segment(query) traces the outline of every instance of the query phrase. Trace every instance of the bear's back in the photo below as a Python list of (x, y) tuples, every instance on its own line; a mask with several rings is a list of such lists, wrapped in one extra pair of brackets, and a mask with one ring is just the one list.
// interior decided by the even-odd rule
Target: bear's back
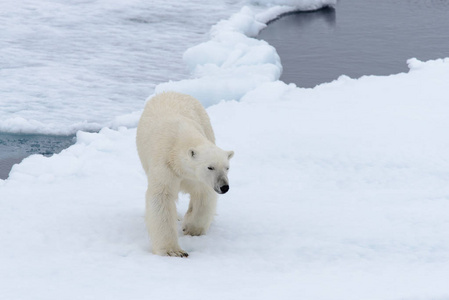
[(155, 96), (151, 99), (147, 103), (143, 114), (148, 114), (144, 119), (149, 120), (162, 122), (170, 120), (181, 120), (185, 118), (193, 122), (200, 131), (204, 133), (207, 139), (213, 143), (215, 143), (215, 139), (212, 127), (210, 123), (210, 120), (202, 104), (196, 99), (188, 95), (174, 92), (165, 92)]

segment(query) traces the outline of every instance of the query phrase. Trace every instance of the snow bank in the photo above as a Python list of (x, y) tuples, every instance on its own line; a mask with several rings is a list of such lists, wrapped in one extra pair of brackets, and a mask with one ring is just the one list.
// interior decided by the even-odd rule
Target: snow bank
[(284, 14), (296, 11), (310, 11), (320, 9), (327, 6), (333, 6), (337, 4), (337, 0), (277, 0), (250, 0), (250, 2), (258, 6), (266, 7), (265, 9), (258, 14), (258, 19), (260, 22), (267, 23), (275, 19)]
[(239, 13), (235, 14), (228, 20), (223, 20), (213, 27), (210, 34), (211, 40), (189, 49), (185, 52), (183, 58), (194, 78), (173, 82), (164, 83), (157, 86), (154, 92), (159, 93), (165, 91), (176, 91), (190, 94), (199, 99), (206, 107), (224, 100), (240, 99), (245, 93), (263, 83), (275, 81), (280, 77), (282, 70), (280, 59), (275, 49), (266, 42), (248, 37), (255, 36), (266, 25), (256, 20), (256, 16), (249, 7), (244, 7)]
[(337, 1), (335, 0), (250, 0), (250, 3), (261, 5), (269, 6), (278, 5), (294, 7), (295, 9), (303, 11), (314, 10), (327, 6), (335, 5)]
[[(317, 9), (324, 6), (335, 4), (335, 0), (325, 1), (283, 1), (290, 6), (271, 6), (262, 10), (258, 7), (243, 7), (240, 12), (233, 15), (230, 19), (221, 21), (211, 29), (209, 41), (188, 49), (184, 54), (183, 58), (191, 73), (193, 78), (179, 81), (172, 81), (161, 84), (156, 87), (155, 92), (160, 93), (166, 91), (177, 91), (193, 95), (197, 98), (206, 106), (218, 103), (222, 100), (238, 100), (249, 91), (264, 83), (271, 82), (278, 80), (282, 72), (282, 67), (279, 56), (274, 48), (266, 42), (252, 38), (258, 34), (270, 20), (274, 19), (285, 13), (297, 10), (308, 10)], [(265, 6), (272, 2), (264, 1)]]

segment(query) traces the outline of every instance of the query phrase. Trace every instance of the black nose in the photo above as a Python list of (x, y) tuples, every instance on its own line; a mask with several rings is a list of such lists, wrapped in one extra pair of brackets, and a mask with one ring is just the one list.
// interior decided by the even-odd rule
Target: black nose
[(221, 194), (222, 192), (223, 194), (227, 192), (229, 189), (229, 185), (224, 185), (220, 187)]

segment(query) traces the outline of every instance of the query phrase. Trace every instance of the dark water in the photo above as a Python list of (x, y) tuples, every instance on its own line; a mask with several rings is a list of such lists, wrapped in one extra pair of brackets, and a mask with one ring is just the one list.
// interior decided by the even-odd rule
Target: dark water
[(271, 23), (260, 33), (259, 38), (265, 40), (277, 49), (284, 69), (281, 79), (287, 83), (294, 83), (301, 87), (312, 87), (318, 84), (331, 81), (343, 74), (356, 78), (365, 75), (387, 75), (408, 71), (406, 60), (415, 57), (421, 60), (449, 57), (449, 0), (386, 0), (382, 1), (366, 0), (340, 0), (335, 7), (313, 12), (289, 14)]
[(71, 145), (75, 142), (75, 136), (60, 136), (38, 135), (14, 134), (0, 133), (0, 179), (6, 179), (13, 165), (22, 161), (26, 157), (32, 154), (41, 154), (46, 156), (50, 156), (55, 153), (58, 153)]

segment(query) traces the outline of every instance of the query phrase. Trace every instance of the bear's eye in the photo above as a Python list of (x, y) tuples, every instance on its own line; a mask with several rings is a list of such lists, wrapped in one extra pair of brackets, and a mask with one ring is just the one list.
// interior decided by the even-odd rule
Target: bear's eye
[(209, 166), (208, 169), (210, 170), (214, 170), (215, 168), (211, 166)]

